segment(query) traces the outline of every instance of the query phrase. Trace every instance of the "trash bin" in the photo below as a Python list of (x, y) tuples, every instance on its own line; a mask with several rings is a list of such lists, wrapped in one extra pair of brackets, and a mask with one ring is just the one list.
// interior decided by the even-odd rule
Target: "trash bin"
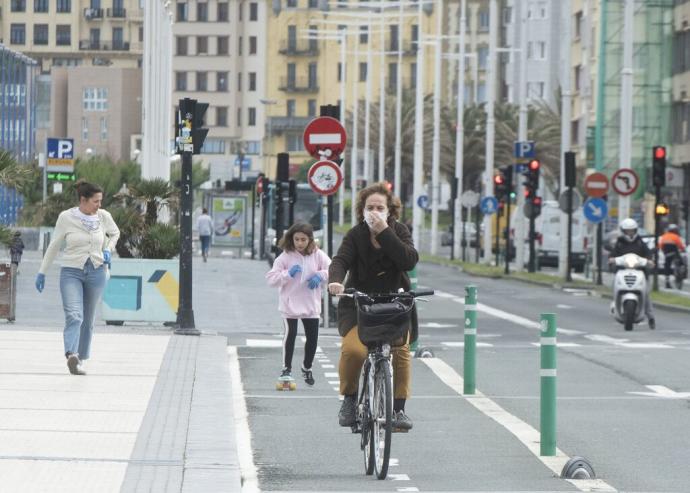
[(0, 264), (0, 318), (5, 318), (11, 321), (15, 321), (16, 293), (16, 277), (17, 267), (14, 263), (4, 262)]

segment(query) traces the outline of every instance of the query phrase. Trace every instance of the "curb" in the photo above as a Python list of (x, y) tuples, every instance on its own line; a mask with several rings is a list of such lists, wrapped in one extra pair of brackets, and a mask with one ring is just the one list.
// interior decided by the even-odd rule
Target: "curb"
[[(656, 308), (679, 313), (683, 313), (690, 314), (690, 308), (667, 304), (665, 303), (653, 302), (653, 306)], [(613, 294), (606, 292), (602, 292), (604, 293), (599, 293), (599, 296), (606, 299), (613, 299)]]

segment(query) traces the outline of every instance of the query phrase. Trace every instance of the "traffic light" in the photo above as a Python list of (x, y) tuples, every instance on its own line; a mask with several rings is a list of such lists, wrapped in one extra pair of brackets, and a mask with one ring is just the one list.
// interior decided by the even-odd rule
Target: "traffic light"
[(384, 181), (385, 185), (386, 188), (388, 192), (392, 192), (393, 190), (393, 185), (392, 183), (388, 181)]
[(179, 100), (179, 107), (177, 116), (176, 135), (177, 152), (191, 152), (199, 155), (208, 132), (208, 128), (203, 128), (204, 124), (204, 116), (208, 107), (208, 103), (201, 103), (196, 100), (188, 98)]
[(494, 196), (499, 202), (502, 201), (505, 196), (507, 191), (506, 184), (506, 180), (502, 173), (499, 172), (498, 174), (494, 175)]
[(575, 152), (567, 151), (564, 156), (565, 178), (564, 183), (566, 188), (574, 188), (576, 185), (576, 156)]
[(536, 159), (533, 159), (529, 161), (527, 169), (524, 174), (526, 180), (523, 184), (525, 185), (526, 189), (525, 195), (528, 199), (536, 196), (539, 187), (540, 161)]
[(209, 129), (204, 127), (204, 116), (208, 108), (209, 104), (196, 102), (194, 109), (194, 115), (192, 125), (193, 154), (201, 154), (201, 149), (208, 133)]
[(654, 187), (661, 187), (665, 186), (666, 151), (666, 148), (663, 146), (653, 146), (653, 157), (652, 180)]
[(500, 168), (500, 173), (503, 175), (505, 184), (505, 191), (506, 189), (505, 195), (510, 199), (514, 198), (513, 185), (513, 169), (511, 165), (505, 166)]
[(661, 202), (656, 205), (655, 212), (657, 216), (665, 216), (669, 214), (670, 210), (669, 206), (666, 204)]
[(533, 217), (535, 217), (539, 216), (541, 212), (542, 202), (542, 198), (537, 196), (536, 196), (531, 199), (532, 207), (531, 209)]

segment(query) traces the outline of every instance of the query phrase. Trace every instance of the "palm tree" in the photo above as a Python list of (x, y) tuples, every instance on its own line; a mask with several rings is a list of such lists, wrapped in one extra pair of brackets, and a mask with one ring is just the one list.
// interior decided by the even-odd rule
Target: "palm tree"
[(14, 157), (10, 152), (0, 148), (0, 185), (10, 188), (15, 188), (20, 190), (31, 181), (32, 173), (32, 169), (28, 166), (21, 165), (16, 161)]
[(146, 208), (145, 219), (145, 225), (151, 226), (157, 223), (158, 217), (158, 213), (163, 206), (168, 205), (175, 196), (177, 192), (175, 188), (171, 186), (169, 182), (161, 178), (155, 178), (151, 179), (144, 179), (128, 188), (133, 198), (145, 203)]

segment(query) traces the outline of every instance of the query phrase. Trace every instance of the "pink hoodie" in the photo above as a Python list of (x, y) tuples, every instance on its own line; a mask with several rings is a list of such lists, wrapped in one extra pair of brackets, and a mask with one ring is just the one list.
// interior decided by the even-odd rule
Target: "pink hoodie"
[[(328, 271), (331, 260), (322, 250), (317, 249), (311, 254), (305, 256), (296, 251), (284, 252), (275, 259), (272, 269), (265, 275), (270, 286), (279, 287), (279, 310), (285, 318), (319, 318), (321, 311), (321, 299), (323, 288), (327, 285)], [(308, 288), (308, 280), (314, 273), (318, 274), (322, 279), (320, 287), (312, 290)], [(301, 266), (302, 271), (296, 274), (294, 278), (289, 277), (289, 269), (296, 264)]]

